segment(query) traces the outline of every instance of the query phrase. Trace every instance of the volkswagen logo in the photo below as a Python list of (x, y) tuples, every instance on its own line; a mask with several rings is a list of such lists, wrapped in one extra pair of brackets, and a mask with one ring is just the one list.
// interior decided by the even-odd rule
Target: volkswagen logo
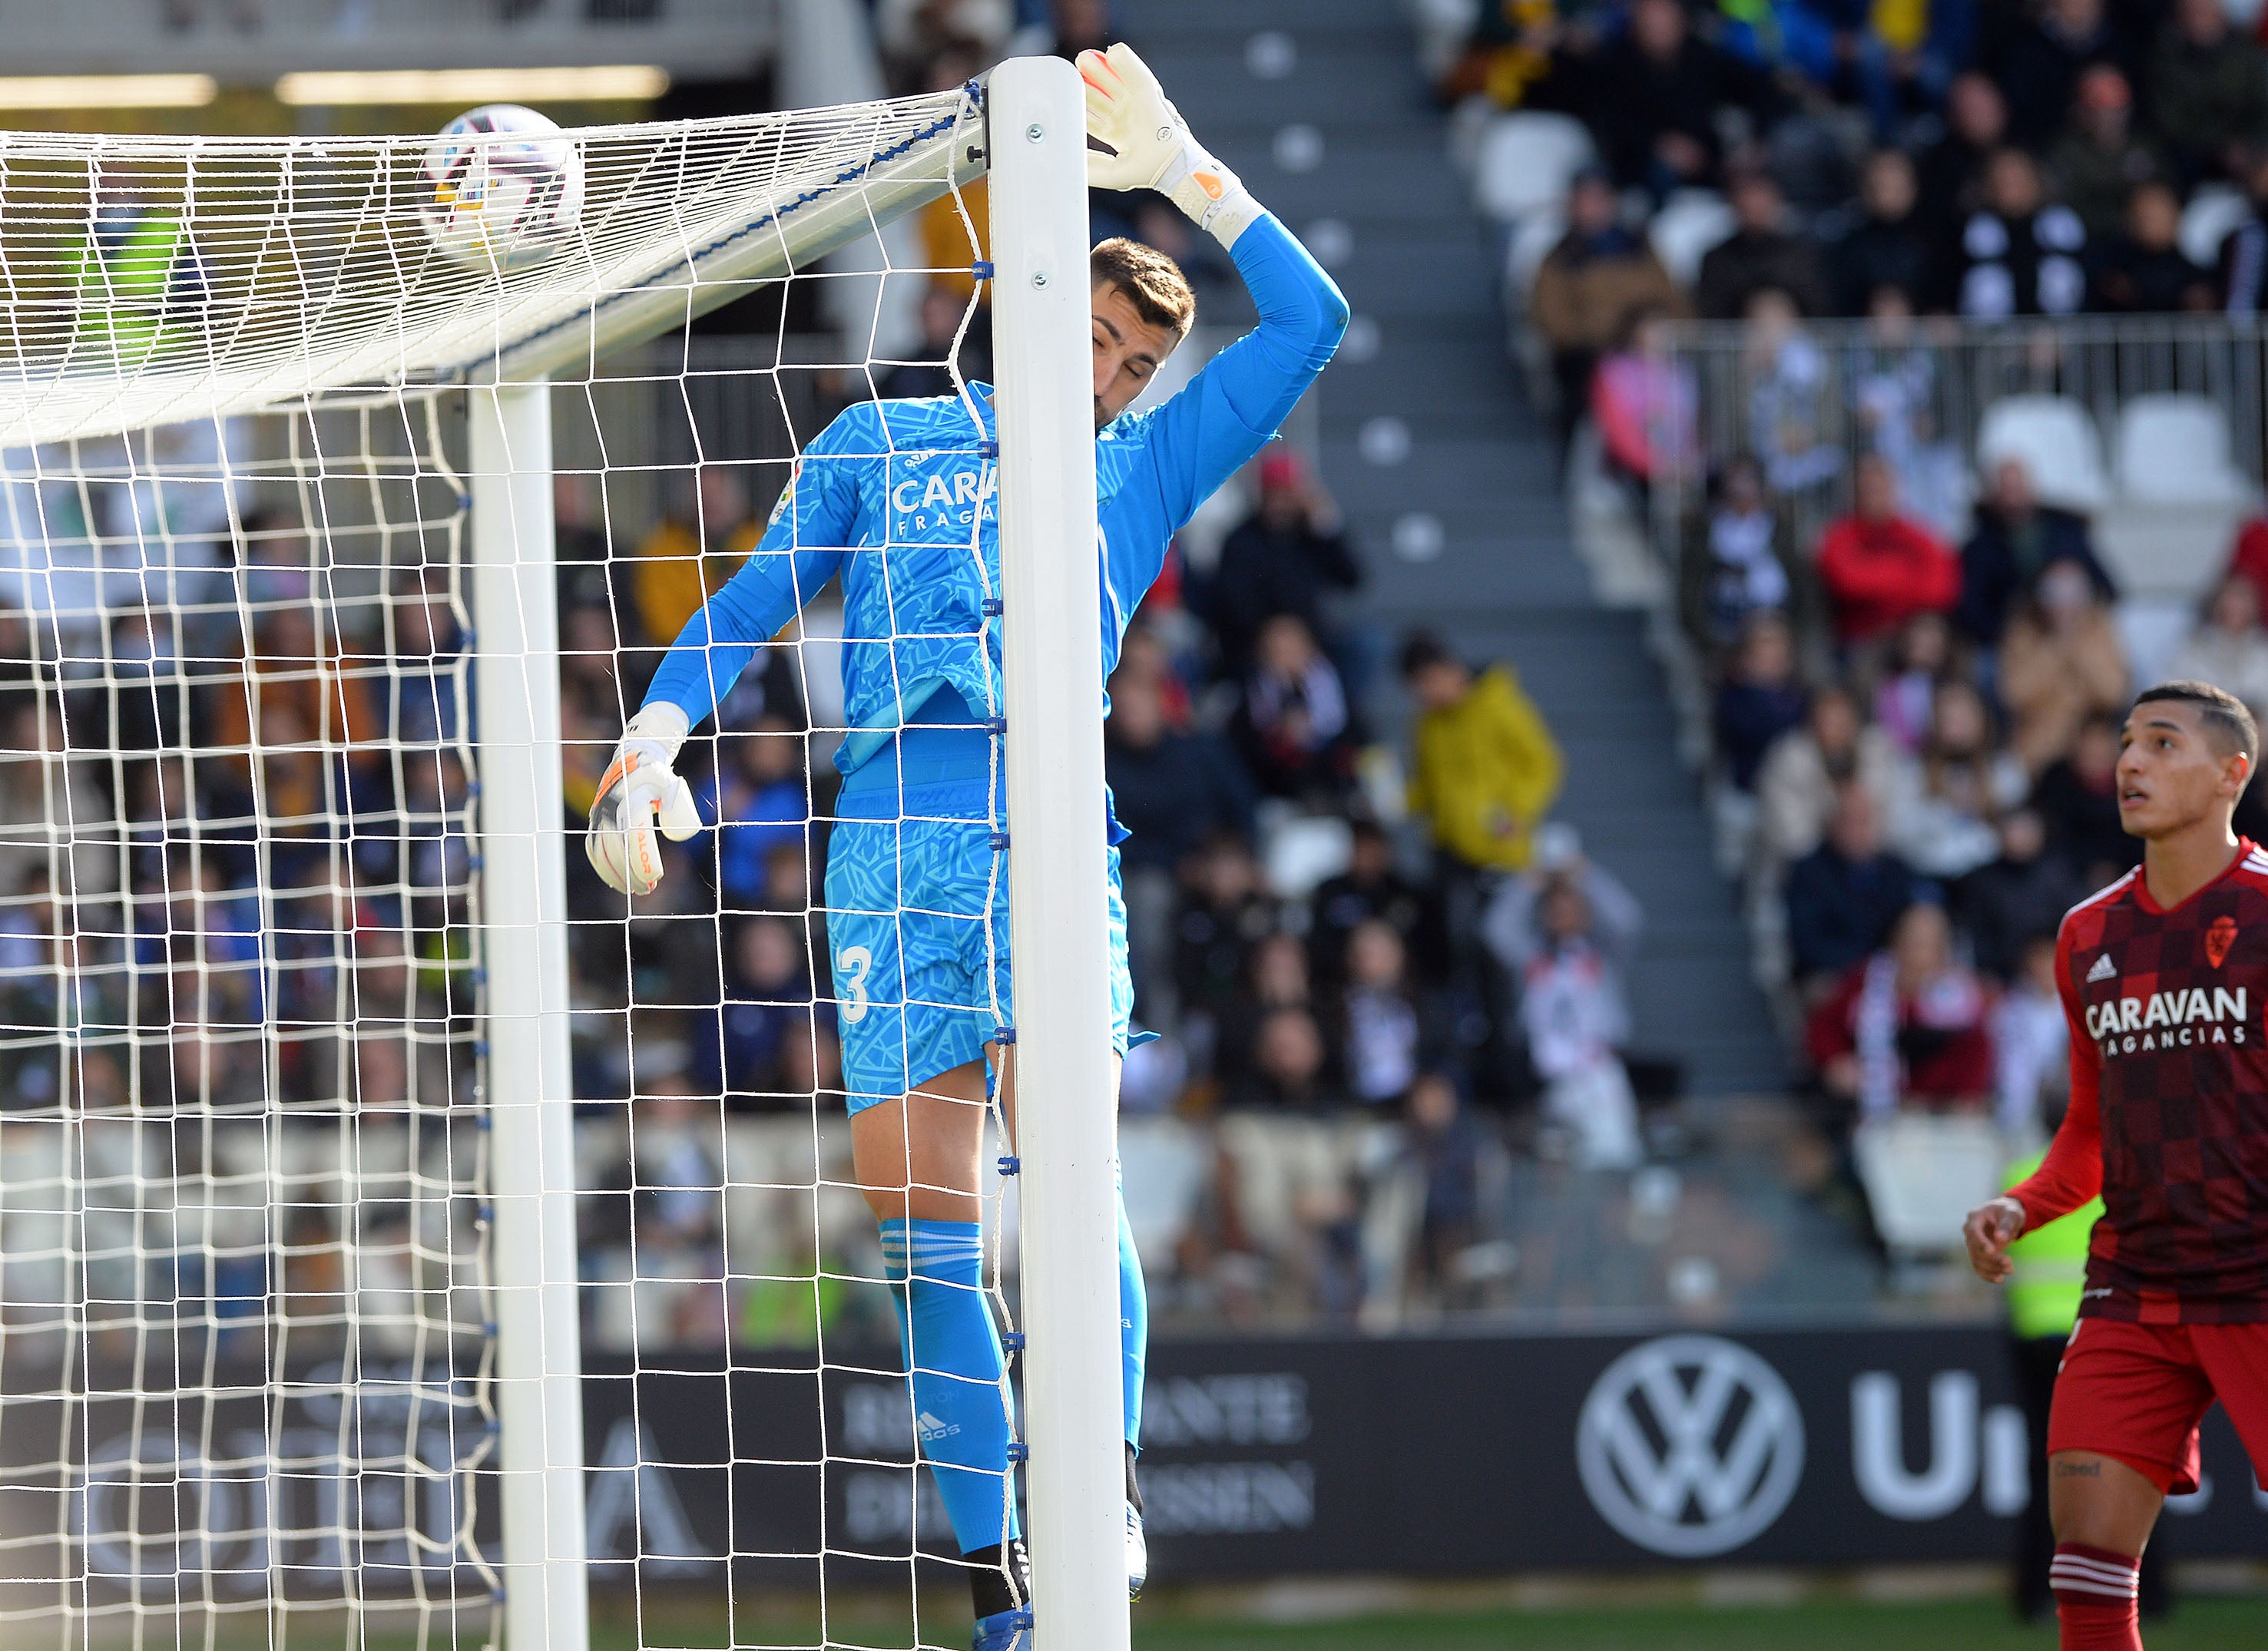
[(1581, 1481), (1598, 1512), (1623, 1536), (1653, 1552), (1677, 1558), (1705, 1558), (1735, 1550), (1765, 1530), (1786, 1507), (1801, 1476), (1805, 1443), (1801, 1416), (1786, 1384), (1771, 1366), (1744, 1346), (1712, 1336), (1683, 1335), (1657, 1339), (1631, 1349), (1609, 1366), (1591, 1389), (1580, 1417), (1577, 1446)]

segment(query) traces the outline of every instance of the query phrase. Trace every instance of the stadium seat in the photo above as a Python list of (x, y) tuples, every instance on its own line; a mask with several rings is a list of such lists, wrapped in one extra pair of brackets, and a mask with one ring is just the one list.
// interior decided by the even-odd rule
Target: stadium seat
[(1572, 115), (1519, 111), (1494, 121), (1482, 139), (1476, 170), (1476, 204), (1487, 216), (1506, 224), (1560, 202), (1574, 172), (1594, 158), (1594, 150), (1587, 128)]
[(2201, 184), (2181, 216), (2177, 243), (2184, 256), (2209, 270), (2214, 267), (2225, 236), (2250, 215), (2250, 208), (2242, 190), (2230, 184)]
[(1647, 231), (1652, 247), (1673, 279), (1682, 287), (1690, 289), (1697, 278), (1700, 264), (1705, 254), (1731, 236), (1736, 227), (1736, 218), (1729, 204), (1717, 192), (1703, 189), (1682, 189), (1672, 194), (1654, 216)]
[(2232, 461), (2230, 432), (2225, 411), (2213, 400), (2201, 395), (2164, 393), (2137, 396), (2121, 407), (2113, 441), (2114, 473), (2120, 495), (2131, 503), (2191, 505), (2250, 505), (2257, 490)]
[(1893, 1257), (1918, 1260), (1948, 1257), (1962, 1250), (1962, 1225), (1969, 1211), (1999, 1192), (2009, 1147), (1994, 1122), (1987, 1116), (1900, 1112), (1860, 1124), (1852, 1139), (1853, 1161), (1871, 1206), (1879, 1236)]
[[(2136, 397), (2121, 407), (2112, 443), (2117, 500), (2096, 518), (2098, 549), (2131, 602), (2187, 610), (2217, 578), (2239, 523), (2257, 508), (2258, 488), (2232, 459), (2228, 422), (2222, 408), (2204, 396), (2161, 393)], [(2143, 611), (2130, 622), (2147, 633)]]
[(2089, 515), (2102, 509), (2111, 498), (2097, 430), (2088, 411), (2076, 400), (2047, 393), (2010, 396), (1992, 404), (1984, 414), (1977, 441), (1978, 468), (1988, 476), (2005, 459), (2020, 459), (2029, 473), (2035, 493), (2042, 503)]
[(1210, 1140), (1188, 1122), (1171, 1116), (1123, 1119), (1118, 1134), (1128, 1218), (1146, 1275), (1167, 1277), (1176, 1271), (1177, 1250), (1211, 1179), (1214, 1159)]
[(1320, 883), (1345, 871), (1352, 858), (1352, 832), (1344, 817), (1287, 814), (1270, 819), (1264, 811), (1260, 824), (1261, 850), (1269, 887), (1281, 899), (1305, 899)]

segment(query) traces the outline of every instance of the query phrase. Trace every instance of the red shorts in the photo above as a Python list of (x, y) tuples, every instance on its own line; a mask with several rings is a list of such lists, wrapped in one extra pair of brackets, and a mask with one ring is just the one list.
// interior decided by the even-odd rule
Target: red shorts
[(2198, 1424), (2217, 1398), (2233, 1420), (2261, 1483), (2268, 1485), (2268, 1323), (2183, 1325), (2148, 1324), (2101, 1318), (2081, 1318), (2065, 1353), (2056, 1383), (2047, 1438), (2047, 1453), (2081, 1449), (2107, 1456), (2137, 1470), (2169, 1495), (2196, 1491), (2200, 1470)]

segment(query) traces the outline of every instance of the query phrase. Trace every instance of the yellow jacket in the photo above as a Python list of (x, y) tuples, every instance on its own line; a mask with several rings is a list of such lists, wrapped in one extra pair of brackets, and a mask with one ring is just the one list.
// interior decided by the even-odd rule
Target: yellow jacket
[(1559, 794), (1565, 772), (1562, 753), (1544, 721), (1508, 667), (1498, 664), (1478, 675), (1463, 699), (1452, 708), (1424, 713), (1415, 730), (1416, 762), (1409, 792), (1411, 809), (1427, 821), (1438, 843), (1475, 866), (1519, 870), (1529, 862), (1532, 829)]

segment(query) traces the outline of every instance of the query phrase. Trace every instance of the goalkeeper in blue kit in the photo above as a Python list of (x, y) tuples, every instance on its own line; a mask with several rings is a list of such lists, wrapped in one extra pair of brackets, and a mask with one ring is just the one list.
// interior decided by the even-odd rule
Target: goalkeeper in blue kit
[[(983, 1289), (979, 1186), (989, 1060), (1006, 1097), (1012, 1051), (994, 1040), (1009, 1016), (1011, 967), (997, 712), (1001, 701), (992, 390), (974, 383), (967, 394), (849, 407), (809, 444), (750, 560), (684, 627), (625, 731), (591, 812), (587, 853), (608, 883), (635, 896), (650, 892), (663, 874), (656, 833), (682, 841), (703, 826), (674, 761), (690, 728), (710, 715), (753, 655), (832, 578), (842, 582), (842, 669), (849, 733), (836, 759), (843, 776), (828, 859), (825, 907), (856, 1170), (880, 1227), (911, 1378), (917, 1433), (971, 1573), (980, 1651), (1020, 1647), (1026, 1635), (1001, 1346)], [(1145, 65), (1123, 44), (1078, 60), (1087, 97), (1092, 182), (1101, 188), (1161, 190), (1231, 252), (1261, 320), (1153, 411), (1124, 412), (1190, 327), (1195, 298), (1171, 260), (1124, 239), (1094, 248), (1091, 277), (1104, 673), (1115, 666), (1127, 622), (1160, 572), (1172, 537), (1205, 499), (1265, 444), (1332, 353), (1348, 317), (1342, 295), (1293, 238), (1193, 138)], [(1138, 1594), (1146, 1566), (1135, 1471), (1148, 1309), (1122, 1200), (1119, 1217), (1130, 1591)], [(1096, 799), (1109, 848), (1114, 1049), (1125, 1053), (1132, 1004), (1114, 819)]]

